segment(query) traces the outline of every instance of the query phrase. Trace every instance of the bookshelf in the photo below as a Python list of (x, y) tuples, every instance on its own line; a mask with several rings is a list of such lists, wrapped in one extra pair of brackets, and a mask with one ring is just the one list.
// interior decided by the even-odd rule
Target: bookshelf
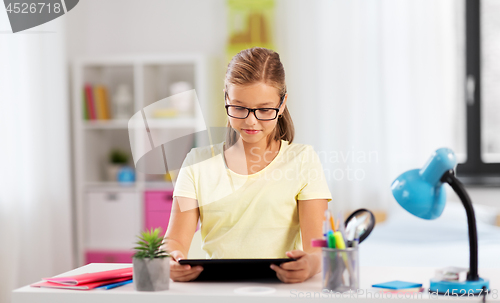
[[(164, 231), (168, 220), (172, 199), (173, 184), (162, 176), (135, 171), (135, 182), (125, 184), (109, 178), (108, 165), (110, 152), (114, 149), (119, 149), (129, 156), (128, 166), (135, 170), (131, 151), (138, 146), (131, 146), (129, 135), (129, 119), (136, 113), (160, 100), (172, 95), (172, 84), (181, 82), (188, 83), (196, 92), (200, 110), (195, 109), (186, 114), (164, 118), (147, 118), (149, 129), (156, 134), (180, 134), (193, 133), (205, 129), (206, 117), (201, 113), (206, 111), (208, 92), (207, 58), (200, 54), (172, 54), (156, 55), (132, 55), (78, 58), (72, 62), (72, 139), (74, 199), (76, 240), (76, 257), (78, 266), (93, 262), (129, 262), (135, 237), (142, 230), (164, 221)], [(84, 113), (89, 111), (87, 95), (84, 90), (87, 84), (94, 88), (98, 86), (105, 87), (107, 94), (107, 105), (109, 109), (109, 119), (105, 119), (97, 113), (94, 120)], [(129, 107), (122, 107), (118, 119), (115, 101), (119, 99), (118, 92), (125, 85), (132, 100)], [(177, 147), (180, 153), (185, 153), (195, 146), (207, 145), (206, 139), (196, 135), (192, 141)]]

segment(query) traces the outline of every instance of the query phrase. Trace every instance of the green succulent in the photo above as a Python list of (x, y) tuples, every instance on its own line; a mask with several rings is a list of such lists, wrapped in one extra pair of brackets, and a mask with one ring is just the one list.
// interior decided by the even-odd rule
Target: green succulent
[(118, 149), (114, 149), (110, 152), (109, 157), (109, 161), (114, 164), (126, 164), (128, 161), (128, 155), (125, 151)]
[(135, 243), (139, 246), (133, 247), (136, 251), (133, 257), (138, 259), (142, 259), (149, 258), (149, 259), (170, 257), (170, 255), (165, 251), (161, 247), (163, 239), (160, 235), (162, 228), (156, 228), (149, 230), (143, 231), (140, 236), (136, 236), (140, 239)]

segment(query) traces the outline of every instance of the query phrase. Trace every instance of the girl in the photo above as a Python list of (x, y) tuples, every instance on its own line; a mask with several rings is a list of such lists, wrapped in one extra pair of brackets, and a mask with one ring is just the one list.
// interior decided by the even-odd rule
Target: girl
[(226, 112), (228, 116), (228, 130), (225, 142), (201, 148), (195, 148), (186, 156), (174, 189), (174, 200), (168, 228), (165, 237), (165, 249), (171, 254), (170, 277), (175, 281), (187, 281), (195, 279), (204, 268), (179, 265), (178, 260), (186, 257), (199, 219), (201, 223), (202, 248), (206, 251), (208, 258), (295, 258), (296, 260), (272, 267), (281, 281), (288, 283), (302, 282), (321, 271), (321, 249), (311, 247), (311, 238), (322, 238), (322, 224), (327, 204), (331, 197), (319, 159), (311, 146), (293, 143), (294, 131), (292, 120), (286, 105), (287, 99), (284, 69), (276, 52), (263, 48), (254, 47), (240, 52), (232, 59), (227, 68), (224, 91)]

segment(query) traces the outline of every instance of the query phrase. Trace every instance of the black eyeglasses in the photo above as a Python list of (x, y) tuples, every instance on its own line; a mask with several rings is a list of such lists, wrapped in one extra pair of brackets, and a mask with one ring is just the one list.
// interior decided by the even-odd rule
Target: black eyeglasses
[[(277, 108), (259, 108), (253, 109), (245, 107), (235, 105), (231, 105), (225, 104), (227, 115), (233, 118), (242, 119), (246, 119), (251, 112), (253, 112), (257, 120), (267, 121), (276, 119), (280, 108), (284, 100), (285, 94), (281, 98), (280, 103)], [(225, 102), (227, 99), (227, 92), (225, 92)]]

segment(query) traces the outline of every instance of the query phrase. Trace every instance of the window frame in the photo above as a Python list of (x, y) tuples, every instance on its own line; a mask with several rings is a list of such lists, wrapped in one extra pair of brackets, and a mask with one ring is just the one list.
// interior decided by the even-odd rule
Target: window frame
[(457, 169), (457, 175), (466, 184), (484, 186), (500, 186), (500, 163), (484, 163), (481, 157), (482, 150), (481, 139), (481, 34), (480, 24), (481, 20), (480, 10), (481, 6), (481, 0), (466, 0), (465, 5), (466, 57), (466, 81), (465, 85), (466, 97), (466, 144), (467, 158), (465, 163), (458, 164)]

